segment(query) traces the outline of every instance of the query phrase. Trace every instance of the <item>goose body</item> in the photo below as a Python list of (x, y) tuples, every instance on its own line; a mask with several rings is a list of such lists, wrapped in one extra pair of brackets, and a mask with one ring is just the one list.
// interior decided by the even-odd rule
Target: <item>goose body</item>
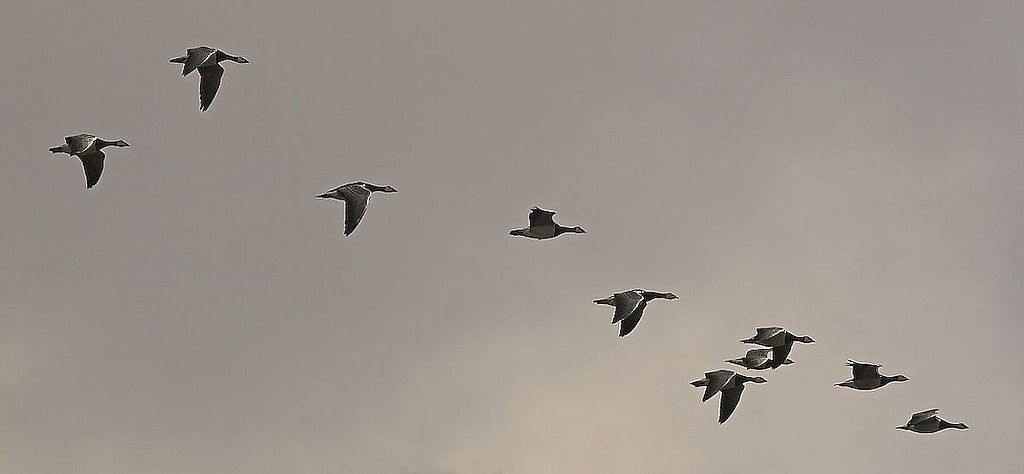
[(128, 143), (123, 140), (108, 141), (90, 134), (82, 134), (65, 137), (65, 143), (59, 146), (49, 148), (50, 153), (65, 153), (79, 158), (82, 163), (86, 179), (87, 189), (91, 188), (98, 183), (104, 166), (105, 155), (101, 150), (107, 146), (128, 147)]
[(837, 386), (841, 386), (859, 390), (871, 390), (879, 388), (891, 382), (902, 382), (910, 380), (905, 375), (888, 376), (882, 375), (878, 372), (881, 365), (877, 364), (859, 362), (848, 359), (846, 365), (852, 368), (853, 378), (844, 382), (835, 384)]
[(665, 293), (640, 289), (635, 289), (611, 295), (606, 298), (594, 300), (594, 303), (599, 304), (614, 306), (615, 310), (611, 323), (620, 324), (619, 337), (623, 337), (631, 333), (640, 320), (647, 303), (655, 299), (677, 299), (676, 295), (672, 293)]
[(812, 343), (815, 341), (808, 336), (797, 336), (780, 327), (762, 327), (756, 329), (756, 335), (740, 342), (756, 344), (771, 348), (772, 352), (772, 358), (767, 367), (774, 369), (779, 367), (784, 364), (795, 342), (808, 343)]
[(204, 46), (189, 48), (186, 55), (171, 59), (170, 62), (183, 64), (182, 76), (186, 76), (194, 70), (198, 70), (200, 77), (200, 110), (205, 111), (209, 108), (219, 88), (224, 71), (223, 67), (219, 63), (226, 60), (244, 64), (250, 62), (245, 58), (229, 54), (220, 50)]
[(550, 239), (558, 236), (564, 233), (586, 233), (581, 227), (567, 227), (559, 225), (553, 221), (553, 217), (556, 213), (555, 211), (545, 210), (538, 207), (533, 207), (529, 215), (529, 226), (525, 228), (515, 229), (509, 232), (512, 236), (521, 236), (541, 240)]
[[(744, 357), (726, 360), (725, 362), (735, 364), (751, 370), (763, 370), (771, 368), (771, 358), (772, 349), (767, 348), (763, 349), (752, 349), (747, 352)], [(781, 363), (784, 365), (792, 364), (793, 360), (786, 359)]]
[(903, 426), (901, 426), (895, 428), (919, 433), (930, 434), (950, 428), (965, 430), (970, 428), (963, 423), (951, 423), (937, 416), (938, 409), (932, 409), (913, 414), (910, 420)]
[(746, 382), (761, 383), (767, 382), (763, 377), (750, 377), (727, 370), (718, 370), (711, 372), (706, 372), (704, 378), (690, 383), (696, 387), (706, 387), (701, 402), (705, 402), (719, 392), (722, 393), (720, 404), (718, 423), (723, 424), (735, 410), (738, 404)]
[(339, 186), (315, 197), (323, 199), (337, 199), (345, 202), (344, 236), (350, 235), (356, 228), (366, 211), (371, 193), (376, 192), (393, 193), (398, 191), (391, 186), (382, 186), (360, 181)]

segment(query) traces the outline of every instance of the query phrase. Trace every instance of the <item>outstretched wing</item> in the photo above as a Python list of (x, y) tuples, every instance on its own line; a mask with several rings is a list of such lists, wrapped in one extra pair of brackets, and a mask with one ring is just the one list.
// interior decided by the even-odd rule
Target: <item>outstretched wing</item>
[(217, 51), (212, 48), (202, 46), (204, 47), (191, 48), (187, 49), (187, 57), (184, 64), (182, 75), (185, 76), (202, 65), (212, 55)]
[(345, 215), (345, 227), (344, 234), (349, 235), (353, 232), (365, 213), (370, 195), (370, 191), (363, 187), (358, 185), (347, 185), (337, 189), (337, 191), (343, 198), (346, 204)]
[(705, 373), (705, 377), (709, 380), (704, 394), (702, 398), (702, 402), (705, 402), (726, 386), (735, 373), (728, 370), (717, 370), (717, 371)]
[(199, 95), (200, 93), (200, 107), (201, 111), (206, 111), (211, 104), (219, 88), (224, 70), (218, 63), (211, 66), (206, 66), (199, 68), (199, 73), (201, 77)]
[(752, 349), (747, 351), (745, 358), (749, 360), (754, 367), (759, 367), (766, 363), (766, 362), (770, 360), (770, 356), (772, 349), (768, 348), (763, 349)]
[(542, 209), (537, 207), (533, 207), (529, 215), (529, 222), (530, 227), (549, 226), (555, 225), (553, 219), (556, 212)]
[(622, 320), (620, 326), (619, 337), (623, 337), (627, 335), (632, 332), (639, 322), (642, 317), (643, 311), (643, 307), (637, 309), (634, 313)]
[(930, 418), (936, 415), (939, 410), (935, 408), (913, 414), (908, 424), (911, 425), (917, 424)]
[(92, 187), (98, 183), (103, 169), (105, 154), (99, 150), (91, 153), (83, 155), (79, 155), (79, 157), (82, 162), (87, 182), (87, 189)]
[(846, 365), (852, 368), (853, 377), (856, 379), (868, 379), (880, 377), (878, 370), (882, 366), (878, 364), (864, 363), (859, 362), (848, 359)]
[(643, 301), (643, 296), (637, 292), (632, 290), (613, 295), (615, 306), (615, 312), (612, 321), (612, 325), (632, 315)]
[(738, 404), (744, 388), (744, 384), (736, 384), (736, 386), (722, 391), (722, 395), (720, 403), (720, 413), (718, 421), (720, 424), (725, 422), (735, 410)]
[(80, 134), (78, 135), (65, 137), (65, 140), (68, 145), (70, 150), (70, 154), (78, 154), (87, 149), (92, 145), (96, 138), (95, 136), (88, 134)]
[(772, 360), (770, 366), (773, 368), (777, 368), (784, 364), (784, 363), (792, 349), (793, 345), (793, 341), (787, 341), (784, 345), (772, 347)]
[(785, 330), (780, 327), (762, 327), (756, 329), (756, 334), (755, 339), (760, 341), (764, 341), (773, 337)]

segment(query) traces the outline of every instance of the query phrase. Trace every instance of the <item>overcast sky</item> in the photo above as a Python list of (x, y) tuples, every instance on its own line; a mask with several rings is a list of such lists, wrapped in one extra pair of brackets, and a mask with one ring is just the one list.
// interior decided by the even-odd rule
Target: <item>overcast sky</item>
[[(0, 473), (582, 473), (991, 472), (1024, 472), (1024, 342), (1024, 189), (1024, 7), (1018, 2), (760, 2), (434, 1), (374, 2), (14, 1), (0, 18), (0, 136), (4, 145), (0, 195)], [(819, 342), (794, 348), (796, 364), (765, 374), (768, 384), (749, 385), (733, 418), (717, 425), (718, 397), (704, 405), (690, 382), (750, 348), (738, 342), (762, 325), (782, 325)], [(199, 44), (247, 57), (252, 64), (226, 63), (223, 85), (209, 112), (199, 113), (196, 75), (185, 77), (167, 60)], [(46, 150), (80, 131), (127, 140), (132, 147), (110, 149), (99, 186), (87, 191), (79, 161)], [(637, 286), (676, 293), (679, 300), (652, 302), (636, 331), (619, 340), (608, 308), (590, 301)], [(312, 196), (355, 179), (395, 186), (400, 193), (376, 195), (355, 234), (341, 238), (343, 205)], [(509, 237), (533, 205), (556, 209), (559, 222), (589, 232), (542, 242)], [(883, 373), (907, 375), (912, 381), (865, 393), (832, 386), (848, 378), (847, 357), (883, 363)], [(972, 429), (925, 435), (896, 431), (912, 413), (933, 407)]]

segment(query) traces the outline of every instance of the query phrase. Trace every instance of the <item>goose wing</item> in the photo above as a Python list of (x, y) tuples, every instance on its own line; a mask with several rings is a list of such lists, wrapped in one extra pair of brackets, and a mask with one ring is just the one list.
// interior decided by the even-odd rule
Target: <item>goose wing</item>
[(782, 327), (761, 327), (756, 329), (756, 335), (751, 339), (759, 343), (768, 343), (769, 340), (777, 337), (777, 336), (785, 331)]
[(756, 329), (756, 339), (767, 339), (784, 330), (783, 328), (779, 327), (760, 327)]
[(215, 49), (203, 46), (201, 47), (187, 49), (187, 57), (184, 64), (182, 75), (184, 76), (188, 74), (199, 67), (208, 60), (211, 55), (215, 54), (216, 50)]
[(345, 215), (345, 226), (344, 235), (349, 235), (353, 232), (365, 213), (371, 192), (364, 187), (357, 185), (345, 185), (336, 190), (343, 198), (346, 204)]
[(95, 151), (91, 153), (78, 156), (82, 162), (87, 183), (87, 189), (92, 187), (98, 183), (103, 169), (105, 154), (100, 151)]
[(862, 363), (848, 359), (846, 365), (852, 367), (852, 371), (854, 379), (867, 379), (880, 377), (879, 368), (882, 366), (878, 364)]
[(529, 215), (530, 227), (550, 226), (555, 225), (553, 217), (556, 213), (555, 211), (545, 210), (538, 207), (533, 207)]
[(211, 104), (219, 88), (224, 70), (218, 63), (210, 66), (205, 66), (198, 68), (201, 77), (200, 84), (200, 107), (201, 111), (206, 111)]
[(730, 380), (735, 374), (733, 371), (725, 370), (719, 370), (705, 373), (705, 376), (708, 381), (704, 394), (702, 398), (702, 402), (705, 402), (727, 385)]
[(737, 384), (732, 388), (722, 390), (722, 396), (720, 402), (720, 412), (718, 421), (720, 424), (725, 422), (735, 410), (738, 404), (744, 388), (744, 384)]
[(908, 425), (912, 425), (920, 423), (936, 415), (939, 410), (937, 409), (931, 409), (913, 414), (911, 418), (908, 423)]
[(82, 152), (89, 148), (92, 145), (96, 138), (95, 136), (88, 134), (80, 134), (77, 135), (65, 137), (65, 140), (68, 145), (70, 150), (70, 154), (77, 154)]
[(619, 337), (623, 337), (629, 334), (637, 325), (642, 317), (644, 307), (642, 302), (641, 306), (636, 309), (631, 315), (621, 320), (619, 335)]
[(793, 345), (793, 341), (787, 341), (786, 343), (780, 346), (771, 347), (772, 357), (771, 365), (773, 368), (777, 368), (781, 366), (787, 358), (792, 349)]
[(771, 353), (772, 349), (768, 348), (763, 349), (752, 349), (747, 351), (745, 358), (751, 363), (753, 367), (760, 367), (771, 359)]
[(612, 295), (615, 305), (615, 312), (612, 320), (612, 324), (617, 323), (633, 314), (644, 300), (640, 293), (632, 290)]

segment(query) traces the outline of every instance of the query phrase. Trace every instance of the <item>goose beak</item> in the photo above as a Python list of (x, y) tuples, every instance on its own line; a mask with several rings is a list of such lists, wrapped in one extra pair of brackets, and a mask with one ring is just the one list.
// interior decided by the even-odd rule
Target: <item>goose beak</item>
[(331, 197), (330, 193), (324, 193), (322, 194), (316, 195), (315, 198), (326, 199), (330, 198)]

